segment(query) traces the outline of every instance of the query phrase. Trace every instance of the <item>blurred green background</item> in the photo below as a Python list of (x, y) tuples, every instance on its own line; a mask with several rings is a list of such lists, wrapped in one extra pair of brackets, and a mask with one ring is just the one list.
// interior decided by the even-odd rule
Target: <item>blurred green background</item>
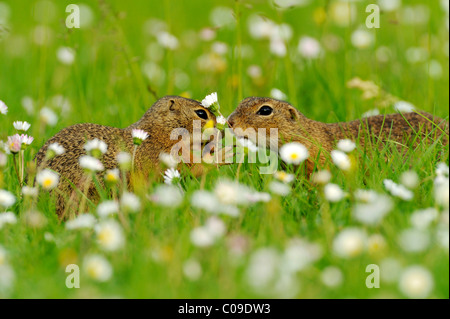
[[(170, 94), (187, 96), (199, 100), (212, 92), (218, 92), (222, 113), (227, 117), (246, 96), (271, 96), (288, 100), (309, 118), (325, 122), (346, 121), (358, 118), (367, 112), (393, 113), (394, 101), (403, 100), (420, 109), (448, 119), (449, 109), (449, 24), (448, 1), (411, 1), (277, 0), (278, 7), (270, 0), (230, 1), (183, 0), (143, 1), (104, 0), (77, 2), (81, 11), (81, 29), (66, 28), (66, 6), (73, 2), (64, 0), (0, 0), (0, 98), (10, 108), (7, 116), (0, 115), (0, 141), (13, 134), (12, 121), (25, 120), (32, 124), (29, 133), (36, 139), (25, 155), (29, 161), (44, 142), (62, 128), (79, 122), (91, 122), (110, 126), (125, 127), (138, 120), (157, 98)], [(398, 153), (392, 161), (384, 162), (384, 155), (363, 161), (361, 172), (351, 180), (336, 169), (332, 170), (334, 181), (350, 192), (358, 188), (367, 188), (383, 192), (382, 178), (399, 179), (400, 173), (409, 169), (419, 172), (421, 183), (412, 202), (396, 201), (396, 206), (381, 227), (371, 228), (369, 232), (386, 238), (387, 248), (384, 255), (370, 252), (350, 261), (331, 255), (331, 236), (323, 222), (323, 212), (329, 211), (336, 231), (352, 225), (350, 200), (331, 205), (320, 200), (322, 194), (302, 178), (286, 199), (275, 196), (272, 202), (245, 209), (238, 219), (224, 218), (228, 231), (227, 238), (209, 250), (193, 247), (189, 240), (190, 231), (206, 219), (207, 214), (193, 209), (187, 201), (178, 209), (165, 209), (145, 200), (145, 212), (132, 219), (132, 232), (127, 233), (127, 248), (107, 255), (114, 268), (115, 277), (108, 283), (83, 282), (84, 289), (77, 291), (66, 289), (64, 266), (72, 262), (81, 262), (87, 253), (98, 251), (90, 232), (68, 232), (57, 220), (49, 197), (41, 194), (38, 207), (49, 221), (46, 228), (36, 230), (23, 224), (0, 230), (1, 243), (9, 252), (18, 283), (11, 297), (138, 297), (199, 298), (259, 297), (261, 292), (249, 290), (244, 280), (251, 249), (261, 247), (285, 247), (290, 239), (300, 236), (318, 243), (324, 248), (324, 257), (303, 275), (300, 292), (270, 291), (268, 296), (318, 298), (367, 297), (404, 297), (393, 280), (389, 289), (379, 291), (366, 289), (364, 267), (374, 261), (379, 262), (385, 257), (395, 257), (405, 266), (422, 263), (434, 276), (434, 289), (430, 297), (448, 298), (448, 249), (434, 243), (430, 249), (416, 253), (405, 252), (398, 244), (396, 235), (409, 226), (411, 213), (417, 209), (435, 206), (432, 183), (438, 150), (422, 149), (414, 155), (420, 158), (405, 163)], [(320, 284), (322, 270), (329, 265), (340, 267), (346, 284), (336, 289)], [(240, 180), (265, 192), (270, 176), (259, 176), (256, 168), (243, 165)], [(197, 281), (184, 279), (182, 265), (189, 258), (196, 259), (203, 269), (203, 276)], [(367, 16), (366, 6), (373, 2), (380, 6), (380, 29), (368, 29), (365, 24)], [(211, 172), (204, 187), (212, 189), (215, 181), (224, 176), (235, 177), (237, 164)], [(21, 197), (10, 165), (5, 168), (5, 188)], [(183, 174), (183, 185), (188, 195), (199, 188), (199, 181)], [(55, 113), (57, 120), (45, 126), (39, 111), (45, 107)], [(235, 260), (229, 242), (236, 239), (246, 253)], [(349, 87), (348, 82), (355, 77), (367, 82), (359, 82), (360, 89)], [(14, 208), (22, 220), (24, 209), (21, 201)], [(448, 164), (448, 145), (440, 158)], [(45, 240), (48, 233), (56, 239)]]
[[(242, 98), (249, 96), (269, 96), (272, 88), (277, 88), (287, 94), (287, 99), (308, 116), (321, 121), (352, 120), (375, 106), (372, 100), (361, 100), (357, 91), (346, 88), (346, 82), (356, 76), (364, 80), (371, 80), (388, 92), (412, 103), (417, 107), (443, 117), (448, 116), (448, 16), (441, 4), (446, 1), (408, 1), (391, 11), (381, 10), (379, 30), (365, 28), (366, 6), (373, 1), (299, 1), (307, 4), (278, 11), (269, 1), (203, 1), (199, 0), (157, 1), (87, 1), (81, 4), (81, 29), (69, 29), (65, 27), (66, 7), (71, 1), (38, 1), (16, 0), (0, 2), (1, 19), (7, 23), (3, 28), (0, 45), (0, 95), (17, 118), (28, 120), (21, 105), (21, 98), (29, 95), (35, 102), (36, 109), (46, 105), (53, 96), (61, 95), (69, 100), (71, 108), (64, 111), (58, 128), (77, 122), (93, 122), (124, 127), (137, 120), (156, 98), (170, 94), (185, 94), (200, 100), (209, 92), (218, 91), (223, 113), (229, 115)], [(253, 39), (249, 31), (249, 17), (262, 16), (278, 24), (287, 24), (292, 34), (286, 42), (288, 52), (284, 58), (271, 53), (269, 39)], [(321, 43), (322, 51), (320, 58), (309, 61), (302, 58), (298, 51), (299, 39), (303, 36), (313, 37)], [(166, 31), (177, 37), (178, 47), (173, 50), (162, 48), (157, 39), (160, 31)], [(352, 43), (352, 34), (357, 30), (367, 31), (373, 38), (367, 47), (357, 48)], [(75, 58), (72, 64), (66, 65), (57, 59), (57, 52), (62, 46), (74, 49)], [(253, 65), (260, 67), (261, 77), (254, 81), (248, 74), (248, 68)], [(435, 71), (430, 77), (430, 67)]]

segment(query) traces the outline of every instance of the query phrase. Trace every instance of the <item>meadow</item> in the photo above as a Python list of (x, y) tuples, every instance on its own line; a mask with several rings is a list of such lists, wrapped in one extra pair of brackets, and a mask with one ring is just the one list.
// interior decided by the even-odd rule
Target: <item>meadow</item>
[[(422, 109), (449, 121), (449, 1), (243, 0), (173, 0), (153, 1), (85, 0), (79, 3), (81, 28), (66, 27), (68, 0), (0, 0), (0, 163), (0, 298), (449, 298), (449, 148), (439, 139), (434, 144), (422, 143), (401, 155), (392, 144), (368, 153), (359, 147), (342, 147), (342, 154), (351, 164), (348, 168), (330, 160), (327, 170), (308, 178), (301, 167), (279, 163), (280, 174), (260, 174), (258, 164), (207, 165), (204, 175), (195, 178), (184, 164), (177, 168), (180, 176), (143, 180), (128, 193), (117, 183), (118, 200), (105, 196), (99, 204), (86, 205), (85, 214), (71, 221), (60, 221), (55, 213), (55, 195), (38, 182), (33, 188), (32, 178), (37, 172), (32, 160), (44, 142), (66, 126), (87, 122), (123, 128), (137, 121), (157, 99), (166, 95), (178, 95), (200, 100), (217, 91), (221, 114), (228, 117), (244, 97), (267, 96), (288, 101), (309, 118), (324, 122), (348, 121), (370, 115)], [(16, 120), (31, 124), (24, 134), (35, 138), (12, 155), (8, 138), (18, 133)], [(379, 28), (368, 28), (366, 6), (373, 2), (380, 7)], [(30, 186), (24, 189), (18, 181), (22, 168)], [(72, 275), (78, 265), (80, 288), (68, 288), (76, 281)]]

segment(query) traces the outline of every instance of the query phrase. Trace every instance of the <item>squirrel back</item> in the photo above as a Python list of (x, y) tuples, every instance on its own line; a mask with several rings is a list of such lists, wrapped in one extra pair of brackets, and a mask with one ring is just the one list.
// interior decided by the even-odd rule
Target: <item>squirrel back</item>
[[(348, 122), (332, 123), (325, 123), (309, 119), (287, 102), (270, 98), (258, 97), (251, 97), (243, 100), (227, 120), (237, 135), (249, 129), (266, 129), (266, 134), (270, 135), (270, 128), (278, 128), (278, 148), (285, 143), (294, 141), (302, 143), (308, 148), (310, 155), (307, 161), (307, 169), (310, 174), (316, 165), (314, 161), (318, 158), (319, 166), (323, 166), (327, 161), (329, 153), (336, 147), (336, 143), (342, 139), (350, 139), (365, 147), (368, 141), (377, 140), (378, 147), (382, 147), (390, 141), (395, 141), (399, 149), (405, 148), (411, 143), (432, 142), (441, 138), (443, 145), (448, 145), (449, 122), (425, 112), (414, 112), (372, 116)], [(270, 147), (270, 139), (266, 139), (266, 147)]]

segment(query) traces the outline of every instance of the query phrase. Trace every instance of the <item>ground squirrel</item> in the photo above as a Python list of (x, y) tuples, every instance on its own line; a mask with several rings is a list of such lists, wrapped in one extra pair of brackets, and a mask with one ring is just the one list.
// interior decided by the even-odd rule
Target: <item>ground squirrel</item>
[[(77, 203), (76, 195), (78, 196), (72, 184), (80, 190), (86, 177), (79, 163), (79, 158), (86, 153), (84, 146), (88, 140), (97, 139), (104, 141), (108, 145), (107, 152), (100, 158), (106, 170), (118, 167), (116, 157), (122, 150), (132, 154), (134, 149), (132, 134), (132, 129), (141, 129), (149, 134), (148, 138), (137, 148), (135, 158), (135, 172), (146, 174), (158, 165), (160, 152), (170, 153), (171, 147), (179, 141), (170, 139), (172, 131), (180, 128), (185, 129), (192, 135), (194, 129), (193, 120), (200, 120), (202, 128), (209, 119), (216, 123), (215, 116), (197, 101), (176, 96), (166, 96), (155, 102), (139, 121), (123, 129), (88, 123), (77, 124), (63, 129), (44, 144), (35, 157), (36, 164), (39, 169), (48, 168), (58, 173), (61, 177), (59, 182), (56, 209), (58, 215), (65, 214), (65, 206), (67, 198), (72, 198), (71, 202)], [(64, 147), (65, 152), (61, 155), (47, 161), (46, 156), (48, 146), (53, 143), (58, 143)], [(96, 196), (96, 189), (93, 184), (89, 189), (89, 198)], [(104, 180), (99, 174), (99, 181)], [(66, 199), (61, 194), (65, 195)]]
[[(290, 104), (284, 101), (277, 100), (270, 98), (250, 97), (243, 100), (232, 114), (228, 117), (228, 122), (236, 132), (238, 127), (243, 130), (252, 128), (256, 131), (260, 128), (264, 128), (268, 137), (270, 128), (278, 128), (279, 137), (278, 142), (278, 147), (285, 143), (292, 141), (300, 142), (308, 148), (310, 155), (307, 161), (307, 172), (311, 174), (315, 166), (315, 158), (319, 159), (319, 166), (324, 164), (330, 151), (335, 148), (337, 140), (350, 139), (359, 143), (363, 148), (371, 143), (378, 143), (380, 149), (388, 140), (397, 142), (398, 148), (403, 148), (410, 144), (415, 137), (419, 135), (420, 139), (415, 139), (415, 143), (420, 142), (425, 138), (433, 141), (442, 136), (443, 145), (448, 145), (449, 122), (423, 111), (372, 116), (348, 122), (332, 123), (324, 123), (311, 120), (306, 117)], [(265, 146), (269, 147), (270, 140), (268, 138)]]

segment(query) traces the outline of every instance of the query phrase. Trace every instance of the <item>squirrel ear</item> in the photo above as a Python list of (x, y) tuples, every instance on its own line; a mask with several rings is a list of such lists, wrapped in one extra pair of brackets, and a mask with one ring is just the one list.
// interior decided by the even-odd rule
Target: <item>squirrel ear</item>
[(291, 106), (289, 106), (288, 111), (289, 109), (290, 116), (292, 120), (297, 121), (299, 119), (300, 115), (298, 110)]
[(174, 111), (178, 109), (178, 106), (174, 99), (171, 99), (168, 101), (169, 105), (169, 109), (170, 111)]

